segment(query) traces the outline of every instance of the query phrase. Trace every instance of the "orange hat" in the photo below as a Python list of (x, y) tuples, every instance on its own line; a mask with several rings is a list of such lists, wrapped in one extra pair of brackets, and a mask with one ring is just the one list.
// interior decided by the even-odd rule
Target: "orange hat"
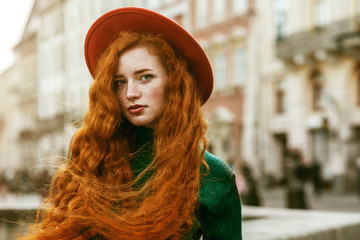
[(213, 75), (211, 65), (205, 52), (195, 39), (187, 31), (174, 21), (153, 11), (141, 8), (133, 7), (126, 7), (113, 10), (106, 13), (96, 20), (90, 28), (86, 36), (84, 49), (86, 62), (91, 74), (94, 78), (98, 59), (105, 49), (116, 39), (117, 35), (120, 31), (149, 32), (150, 33), (159, 34), (179, 51), (183, 54), (194, 74), (195, 80), (199, 81), (202, 95), (203, 103), (205, 103), (211, 95), (213, 87)]

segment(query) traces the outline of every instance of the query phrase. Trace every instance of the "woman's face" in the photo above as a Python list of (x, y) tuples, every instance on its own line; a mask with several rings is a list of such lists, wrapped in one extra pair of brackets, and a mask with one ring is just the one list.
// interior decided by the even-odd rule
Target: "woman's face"
[(127, 50), (120, 55), (117, 69), (113, 80), (118, 97), (120, 102), (121, 110), (123, 114), (129, 122), (136, 126), (143, 126), (149, 128), (153, 128), (156, 121), (160, 116), (164, 102), (164, 90), (167, 79), (167, 75), (163, 66), (157, 56), (150, 53), (147, 47), (143, 46), (138, 46)]

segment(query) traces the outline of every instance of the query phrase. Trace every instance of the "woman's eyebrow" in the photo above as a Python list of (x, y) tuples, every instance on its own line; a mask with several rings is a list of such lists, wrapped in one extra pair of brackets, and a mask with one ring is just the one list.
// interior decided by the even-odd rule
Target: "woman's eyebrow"
[(119, 78), (123, 78), (124, 76), (121, 74), (116, 74), (116, 76), (115, 74), (113, 78), (115, 79)]
[(147, 68), (143, 68), (135, 71), (134, 72), (135, 75), (143, 73), (147, 71), (153, 71), (153, 69)]
[[(135, 75), (141, 74), (148, 71), (154, 71), (153, 69), (149, 68), (144, 68), (137, 70), (132, 73)], [(114, 77), (114, 79), (120, 78), (124, 78), (124, 75), (122, 74), (115, 74)]]

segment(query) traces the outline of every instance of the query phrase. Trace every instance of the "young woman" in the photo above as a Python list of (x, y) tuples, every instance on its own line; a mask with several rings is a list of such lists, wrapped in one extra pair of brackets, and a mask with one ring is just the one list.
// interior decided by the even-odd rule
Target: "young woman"
[(199, 239), (203, 234), (203, 239), (241, 239), (241, 205), (233, 174), (227, 164), (206, 151), (207, 143), (205, 136), (207, 126), (201, 114), (201, 105), (205, 103), (212, 91), (213, 79), (210, 64), (203, 50), (190, 34), (170, 19), (151, 11), (139, 8), (120, 8), (107, 13), (98, 19), (89, 30), (85, 43), (85, 56), (90, 72), (95, 80), (89, 92), (89, 108), (84, 120), (84, 124), (75, 134), (70, 145), (68, 161), (57, 172), (52, 181), (49, 195), (38, 212), (38, 220), (25, 239)]

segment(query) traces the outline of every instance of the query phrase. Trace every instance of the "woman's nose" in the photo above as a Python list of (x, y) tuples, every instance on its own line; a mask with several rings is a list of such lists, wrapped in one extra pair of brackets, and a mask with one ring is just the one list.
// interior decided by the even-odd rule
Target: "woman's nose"
[(129, 81), (127, 88), (126, 98), (127, 97), (129, 99), (139, 98), (141, 95), (139, 88), (136, 83), (132, 82)]

